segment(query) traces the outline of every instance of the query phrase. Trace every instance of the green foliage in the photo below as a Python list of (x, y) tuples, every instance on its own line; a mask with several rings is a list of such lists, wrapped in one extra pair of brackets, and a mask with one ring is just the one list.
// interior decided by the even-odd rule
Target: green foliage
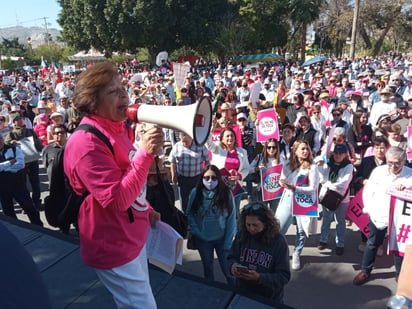
[(25, 57), (27, 52), (27, 48), (22, 44), (20, 44), (18, 39), (19, 38), (15, 37), (10, 39), (2, 38), (2, 41), (0, 45), (1, 53), (4, 56), (8, 56)]

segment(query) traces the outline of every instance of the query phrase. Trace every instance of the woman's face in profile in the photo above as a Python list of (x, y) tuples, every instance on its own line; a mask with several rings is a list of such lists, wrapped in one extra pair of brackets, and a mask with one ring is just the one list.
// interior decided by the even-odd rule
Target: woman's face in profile
[(95, 114), (104, 118), (111, 120), (115, 122), (119, 122), (124, 121), (127, 117), (126, 112), (128, 105), (129, 99), (126, 91), (121, 83), (120, 77), (116, 76), (107, 85), (98, 92), (98, 100), (97, 108)]

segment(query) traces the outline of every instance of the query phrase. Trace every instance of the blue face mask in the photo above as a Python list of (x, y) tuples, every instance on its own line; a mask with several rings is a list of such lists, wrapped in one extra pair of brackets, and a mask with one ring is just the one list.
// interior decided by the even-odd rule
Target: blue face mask
[(215, 189), (216, 188), (218, 184), (218, 180), (217, 179), (213, 180), (212, 178), (209, 178), (209, 180), (206, 180), (204, 177), (203, 180), (203, 184), (207, 190), (211, 191)]

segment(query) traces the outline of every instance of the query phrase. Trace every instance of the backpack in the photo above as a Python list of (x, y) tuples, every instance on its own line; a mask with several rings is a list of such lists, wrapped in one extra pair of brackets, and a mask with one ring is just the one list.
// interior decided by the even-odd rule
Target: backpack
[[(49, 195), (44, 199), (45, 211), (45, 215), (48, 222), (51, 226), (60, 228), (64, 233), (68, 234), (71, 224), (73, 223), (77, 230), (77, 223), (78, 213), (81, 205), (84, 200), (90, 193), (87, 191), (80, 195), (76, 194), (70, 184), (68, 178), (64, 172), (64, 167), (63, 163), (64, 159), (64, 153), (65, 147), (62, 147), (56, 156), (52, 164)], [(81, 130), (92, 133), (105, 143), (114, 156), (114, 150), (108, 138), (95, 127), (88, 124), (82, 124), (74, 131)]]

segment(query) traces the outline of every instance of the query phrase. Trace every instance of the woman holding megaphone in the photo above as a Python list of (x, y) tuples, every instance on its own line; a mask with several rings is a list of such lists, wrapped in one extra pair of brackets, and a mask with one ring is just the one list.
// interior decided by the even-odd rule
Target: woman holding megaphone
[(81, 73), (77, 79), (73, 102), (76, 109), (84, 115), (81, 124), (88, 124), (93, 126), (110, 141), (113, 151), (96, 135), (83, 130), (78, 130), (73, 133), (67, 143), (64, 153), (64, 170), (75, 192), (80, 195), (89, 192), (80, 207), (78, 219), (81, 257), (85, 264), (95, 269), (98, 276), (107, 289), (111, 292), (118, 308), (157, 308), (150, 285), (145, 245), (149, 222), (153, 226), (160, 217), (151, 207), (145, 197), (145, 183), (152, 163), (159, 148), (163, 146), (163, 133), (161, 128), (153, 127), (141, 133), (140, 148), (136, 150), (133, 145), (135, 135), (125, 122), (129, 98), (121, 83), (121, 79), (116, 67), (107, 62), (94, 65)]

